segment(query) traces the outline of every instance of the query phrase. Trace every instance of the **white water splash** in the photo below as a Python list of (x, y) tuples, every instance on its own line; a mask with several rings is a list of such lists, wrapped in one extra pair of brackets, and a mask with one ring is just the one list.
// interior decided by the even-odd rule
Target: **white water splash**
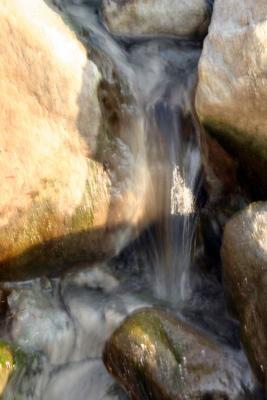
[(193, 213), (195, 210), (195, 205), (194, 196), (191, 188), (187, 187), (185, 182), (180, 173), (178, 165), (173, 169), (173, 175), (171, 193), (171, 215), (187, 215)]

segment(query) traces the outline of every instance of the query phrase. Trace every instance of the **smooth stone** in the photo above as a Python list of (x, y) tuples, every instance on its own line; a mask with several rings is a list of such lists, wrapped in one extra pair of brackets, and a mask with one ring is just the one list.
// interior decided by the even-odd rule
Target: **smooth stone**
[(211, 338), (184, 321), (178, 319), (167, 312), (157, 309), (150, 308), (138, 311), (126, 319), (123, 323), (113, 334), (106, 344), (103, 355), (104, 362), (108, 370), (125, 389), (132, 400), (147, 399), (159, 400), (224, 399), (256, 399), (254, 379), (247, 361), (242, 353), (218, 344)]
[(267, 388), (267, 314), (266, 310), (267, 282), (267, 203), (264, 202), (252, 203), (252, 204), (234, 216), (226, 225), (223, 238), (222, 253), (224, 283), (230, 304), (238, 317), (240, 321), (242, 338), (243, 343), (253, 367), (259, 378)]
[(103, 0), (103, 18), (109, 30), (115, 34), (128, 36), (155, 35), (165, 34), (166, 35), (189, 36), (199, 33), (204, 33), (207, 29), (209, 18), (209, 9), (206, 0), (114, 0)]
[[(2, 183), (0, 194), (0, 280), (21, 280), (43, 275), (56, 275), (71, 266), (86, 262), (102, 261), (116, 254), (138, 231), (137, 226), (146, 225), (146, 167), (131, 144), (131, 140), (139, 140), (143, 133), (141, 118), (133, 105), (125, 104), (120, 91), (118, 82), (111, 84), (104, 80), (95, 64), (87, 56), (87, 51), (61, 17), (42, 0), (3, 0), (0, 5), (1, 24), (0, 29), (0, 42), (2, 50), (0, 57), (0, 91), (5, 94), (0, 101), (0, 179)], [(116, 114), (122, 107), (124, 112)], [(111, 126), (112, 117), (116, 122)], [(125, 128), (127, 119), (129, 130)], [(104, 102), (108, 109), (104, 109)]]
[[(266, 89), (266, 46), (267, 32), (266, 28), (267, 14), (267, 4), (265, 0), (242, 0), (237, 2), (233, 0), (216, 0), (208, 35), (205, 39), (204, 46), (199, 65), (199, 78), (195, 101), (197, 114), (208, 135), (218, 142), (238, 164), (238, 170), (249, 189), (256, 198), (266, 196), (267, 190), (267, 178), (266, 174), (267, 166), (267, 122), (265, 117), (267, 104)], [(218, 156), (218, 170), (223, 160)], [(226, 169), (227, 163), (224, 163)]]

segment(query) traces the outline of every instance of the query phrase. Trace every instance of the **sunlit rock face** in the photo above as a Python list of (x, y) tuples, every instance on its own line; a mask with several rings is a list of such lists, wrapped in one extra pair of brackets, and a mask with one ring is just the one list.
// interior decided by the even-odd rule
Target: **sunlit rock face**
[[(115, 253), (131, 235), (131, 229), (142, 217), (142, 209), (134, 190), (136, 179), (138, 180), (138, 196), (142, 190), (142, 182), (133, 166), (135, 162), (131, 149), (119, 138), (111, 138), (104, 128), (98, 96), (101, 76), (95, 64), (87, 58), (86, 51), (60, 17), (41, 0), (2, 0), (0, 6), (0, 89), (2, 94), (0, 101), (0, 170), (1, 189), (0, 194), (0, 279), (20, 279), (49, 272), (53, 273), (75, 262), (92, 261)], [(104, 166), (98, 155), (107, 152), (111, 161), (108, 167)]]
[(241, 329), (243, 342), (244, 346), (258, 376), (264, 383), (267, 388), (267, 364), (266, 360), (267, 350), (267, 336), (266, 332), (267, 322), (266, 302), (267, 290), (267, 206), (265, 202), (261, 202), (252, 204), (234, 217), (227, 223), (224, 234), (222, 251), (224, 282), (228, 295), (241, 323)]
[(103, 0), (103, 13), (104, 19), (109, 29), (112, 33), (129, 36), (137, 36), (145, 34), (164, 34), (171, 35), (186, 36), (198, 33), (204, 33), (207, 28), (208, 14), (208, 3), (204, 0), (121, 0)]
[(221, 399), (233, 400), (258, 398), (254, 394), (255, 382), (247, 362), (240, 353), (230, 353), (226, 347), (222, 348), (213, 339), (194, 328), (186, 322), (178, 319), (166, 312), (153, 308), (147, 308), (136, 312), (126, 319), (122, 324), (113, 334), (106, 344), (103, 357), (105, 365), (109, 371), (123, 386), (129, 394), (130, 399), (183, 400), (188, 399), (192, 400)]
[(266, 109), (267, 105), (266, 84), (266, 61), (267, 49), (266, 45), (267, 31), (267, 3), (263, 0), (242, 0), (238, 2), (234, 0), (217, 0), (214, 5), (214, 9), (208, 35), (205, 40), (204, 47), (199, 66), (199, 80), (196, 97), (196, 109), (201, 121), (209, 135), (216, 139), (229, 153), (239, 160), (241, 170), (250, 186), (251, 190), (258, 194), (266, 194), (267, 190), (266, 180), (267, 152), (267, 132)]

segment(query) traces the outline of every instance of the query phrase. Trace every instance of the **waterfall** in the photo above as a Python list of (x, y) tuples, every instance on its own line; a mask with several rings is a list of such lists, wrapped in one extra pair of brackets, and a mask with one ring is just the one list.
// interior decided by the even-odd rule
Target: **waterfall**
[[(200, 186), (200, 155), (197, 140), (197, 124), (194, 117), (193, 100), (197, 74), (197, 66), (201, 51), (201, 43), (196, 39), (180, 40), (173, 38), (147, 37), (121, 42), (108, 33), (99, 22), (98, 16), (93, 7), (73, 5), (71, 1), (59, 1), (55, 2), (67, 13), (75, 24), (89, 33), (87, 42), (111, 61), (121, 79), (126, 81), (135, 101), (134, 108), (140, 119), (139, 127), (133, 131), (126, 125), (124, 139), (132, 141), (131, 146), (136, 153), (136, 162), (142, 171), (147, 168), (150, 172), (148, 187), (145, 196), (157, 219), (151, 233), (147, 260), (154, 275), (152, 288), (158, 297), (174, 304), (178, 304), (189, 299), (191, 290), (190, 277), (190, 268), (194, 251), (194, 243), (197, 214), (197, 197)], [(104, 60), (100, 55), (99, 68)], [(143, 164), (148, 165), (142, 169)]]
[(157, 37), (144, 37), (134, 40), (113, 37), (101, 24), (97, 6), (99, 2), (93, 2), (89, 5), (69, 0), (55, 0), (55, 5), (64, 12), (77, 28), (108, 83), (114, 83), (113, 69), (125, 85), (133, 101), (126, 110), (134, 116), (135, 123), (127, 127), (127, 117), (123, 123), (119, 143), (129, 146), (136, 168), (136, 186), (140, 185), (140, 202), (145, 200), (152, 222), (146, 233), (147, 240), (141, 244), (142, 252), (138, 260), (137, 270), (146, 270), (144, 279), (136, 280), (134, 273), (132, 278), (119, 280), (121, 269), (119, 264), (115, 266), (115, 274), (111, 274), (106, 265), (96, 266), (88, 271), (53, 280), (40, 279), (22, 284), (6, 284), (7, 289), (14, 289), (8, 301), (13, 318), (11, 333), (5, 333), (24, 350), (34, 355), (23, 371), (11, 380), (5, 393), (4, 400), (20, 399), (49, 400), (81, 400), (87, 398), (91, 400), (117, 400), (126, 398), (106, 372), (101, 361), (102, 345), (118, 324), (135, 309), (163, 301), (179, 307), (191, 297), (192, 284), (190, 270), (193, 261), (198, 214), (197, 197), (201, 182), (201, 167), (197, 136), (197, 124), (194, 117), (193, 98), (201, 46), (198, 40)]
[(145, 261), (149, 263), (155, 277), (153, 287), (156, 294), (159, 298), (176, 305), (189, 299), (192, 286), (190, 282), (190, 268), (194, 251), (194, 244), (197, 215), (197, 197), (201, 182), (200, 161), (200, 155), (197, 140), (197, 126), (195, 122), (192, 100), (196, 78), (196, 70), (200, 51), (196, 42), (181, 43), (174, 41), (159, 39), (145, 41), (141, 44), (133, 45), (131, 52), (131, 59), (138, 65), (137, 69), (133, 66), (137, 82), (139, 82), (139, 95), (146, 119), (146, 142), (147, 156), (151, 180), (151, 185), (148, 195), (152, 205), (156, 203), (159, 217), (151, 231), (149, 243), (147, 243), (149, 256)]

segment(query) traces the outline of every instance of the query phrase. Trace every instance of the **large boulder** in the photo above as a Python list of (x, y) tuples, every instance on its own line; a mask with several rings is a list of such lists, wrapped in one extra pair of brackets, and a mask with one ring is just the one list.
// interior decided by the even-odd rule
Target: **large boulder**
[[(2, 0), (0, 6), (0, 92), (0, 179), (2, 183), (0, 191), (0, 279), (20, 279), (46, 273), (55, 273), (75, 262), (93, 261), (116, 253), (129, 237), (143, 215), (143, 197), (144, 179), (140, 177), (141, 163), (137, 163), (129, 144), (118, 137), (113, 138), (102, 120), (98, 92), (101, 85), (101, 76), (95, 64), (87, 58), (87, 52), (61, 18), (41, 0)], [(98, 154), (108, 153), (106, 165)], [(138, 125), (138, 117), (136, 122), (132, 129)]]
[(267, 194), (267, 181), (266, 177), (267, 165), (267, 124), (266, 117), (267, 103), (266, 76), (267, 4), (265, 0), (239, 0), (216, 0), (208, 35), (205, 40), (203, 52), (199, 64), (199, 81), (196, 96), (196, 109), (201, 122), (209, 136), (216, 140), (240, 165), (239, 171), (256, 197), (262, 196)]
[(231, 352), (226, 348), (221, 346), (212, 339), (185, 322), (176, 318), (162, 310), (150, 308), (141, 310), (128, 317), (107, 342), (104, 351), (103, 359), (108, 370), (124, 387), (129, 394), (131, 399), (175, 400), (228, 399), (256, 399), (254, 380), (247, 362), (240, 353)]
[(267, 290), (267, 203), (262, 202), (252, 204), (234, 217), (226, 224), (223, 241), (222, 252), (224, 282), (229, 301), (241, 323), (241, 331), (244, 346), (255, 370), (259, 377), (267, 388), (267, 312), (266, 308)]
[(137, 36), (154, 34), (162, 34), (182, 36), (188, 36), (205, 32), (207, 28), (209, 19), (209, 8), (206, 0), (114, 0), (103, 0), (103, 19), (111, 33), (128, 36)]

